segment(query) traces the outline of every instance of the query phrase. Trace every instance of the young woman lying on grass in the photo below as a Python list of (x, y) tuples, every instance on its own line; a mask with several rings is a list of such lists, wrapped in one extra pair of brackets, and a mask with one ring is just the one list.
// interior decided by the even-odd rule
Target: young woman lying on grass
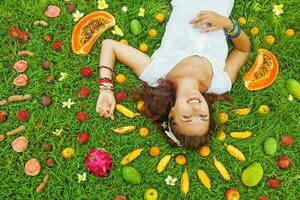
[[(151, 57), (132, 47), (110, 39), (103, 40), (100, 59), (100, 92), (95, 110), (103, 117), (112, 119), (115, 106), (115, 101), (113, 90), (112, 74), (116, 59), (130, 68), (142, 81), (144, 87), (140, 94), (141, 99), (145, 101), (144, 115), (158, 125), (167, 120), (163, 130), (161, 125), (157, 126), (167, 138), (170, 144), (181, 146), (194, 149), (207, 143), (210, 137), (209, 131), (211, 106), (214, 101), (222, 99), (221, 95), (229, 91), (237, 77), (240, 68), (245, 62), (249, 53), (251, 44), (247, 36), (240, 28), (237, 23), (229, 19), (233, 4), (232, 0), (212, 0), (208, 1), (200, 0), (175, 0), (171, 2), (173, 9), (159, 48)], [(226, 36), (230, 38), (234, 47), (228, 56), (228, 48), (226, 40)]]

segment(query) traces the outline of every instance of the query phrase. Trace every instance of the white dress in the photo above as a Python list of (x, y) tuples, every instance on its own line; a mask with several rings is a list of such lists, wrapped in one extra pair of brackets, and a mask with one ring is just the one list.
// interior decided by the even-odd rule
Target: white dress
[(207, 58), (211, 64), (213, 69), (213, 75), (210, 88), (208, 89), (207, 93), (223, 94), (231, 89), (232, 83), (230, 78), (224, 70), (226, 60), (228, 52), (228, 48), (225, 34), (223, 29), (206, 33), (202, 31), (203, 27), (193, 28), (189, 21), (197, 16), (200, 11), (210, 10), (227, 17), (229, 16), (233, 7), (233, 0), (172, 0), (171, 3), (173, 9), (169, 20), (166, 26), (166, 30), (162, 39), (161, 45), (152, 56), (152, 61), (146, 68), (139, 77), (142, 80), (154, 87), (158, 85), (158, 80), (165, 77), (175, 65), (185, 58), (194, 55)]

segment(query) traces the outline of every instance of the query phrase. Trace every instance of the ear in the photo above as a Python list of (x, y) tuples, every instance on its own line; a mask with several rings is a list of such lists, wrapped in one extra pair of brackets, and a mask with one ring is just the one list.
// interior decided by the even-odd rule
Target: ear
[(168, 118), (172, 117), (174, 114), (174, 107), (172, 107), (169, 113)]

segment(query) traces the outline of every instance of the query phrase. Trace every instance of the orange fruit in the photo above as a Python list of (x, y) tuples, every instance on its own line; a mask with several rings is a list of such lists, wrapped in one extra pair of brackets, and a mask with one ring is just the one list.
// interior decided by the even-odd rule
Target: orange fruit
[(128, 41), (126, 39), (122, 39), (119, 41), (123, 44), (128, 45)]
[(139, 50), (143, 52), (147, 52), (148, 50), (148, 45), (144, 43), (142, 43), (141, 45), (140, 43)]
[(144, 109), (145, 102), (141, 100), (142, 101), (138, 101), (136, 106), (137, 106), (138, 111), (143, 111)]
[(198, 152), (200, 156), (207, 157), (210, 153), (210, 148), (206, 145), (200, 147)]
[(147, 137), (149, 134), (149, 129), (145, 127), (142, 127), (141, 129), (140, 127), (139, 134), (141, 137)]
[(285, 33), (286, 33), (286, 36), (291, 37), (295, 35), (295, 31), (292, 29), (287, 29)]
[(239, 16), (238, 21), (240, 25), (245, 25), (247, 21), (245, 17), (240, 17)]
[(150, 29), (148, 33), (150, 35), (148, 36), (155, 37), (157, 36), (157, 30), (155, 29)]
[(126, 80), (126, 76), (123, 74), (117, 74), (116, 77), (116, 82), (120, 84), (123, 84)]
[(155, 17), (157, 22), (159, 23), (163, 23), (165, 21), (165, 17), (164, 14), (160, 13), (155, 16), (157, 17)]
[(224, 141), (226, 139), (226, 135), (225, 131), (220, 131), (216, 134), (218, 135), (216, 136), (219, 141)]
[(224, 112), (221, 112), (218, 117), (220, 123), (226, 123), (228, 120), (228, 114)]
[(259, 28), (255, 27), (253, 27), (253, 29), (252, 27), (250, 31), (251, 35), (256, 36), (259, 34)]
[(175, 162), (179, 165), (184, 165), (186, 162), (186, 157), (185, 156), (180, 154), (181, 155), (177, 155), (175, 159)]
[(274, 44), (275, 42), (275, 37), (271, 35), (267, 35), (265, 39), (266, 43), (270, 45)]
[(160, 152), (160, 148), (156, 146), (155, 146), (151, 147), (151, 149), (149, 150), (149, 154), (153, 157), (155, 157), (159, 156)]

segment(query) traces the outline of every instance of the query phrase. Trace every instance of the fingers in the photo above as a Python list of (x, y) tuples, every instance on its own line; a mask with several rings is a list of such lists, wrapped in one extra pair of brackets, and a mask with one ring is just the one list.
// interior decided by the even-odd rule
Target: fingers
[(215, 26), (211, 26), (211, 27), (206, 28), (202, 31), (207, 32), (209, 32), (214, 31), (218, 29), (219, 29), (219, 28)]
[(114, 101), (111, 105), (109, 113), (110, 113), (112, 121), (113, 119), (114, 121), (114, 115), (113, 115), (115, 107), (115, 103)]
[(209, 18), (205, 18), (200, 20), (199, 20), (195, 23), (193, 24), (193, 28), (197, 28), (205, 24), (209, 23)]

